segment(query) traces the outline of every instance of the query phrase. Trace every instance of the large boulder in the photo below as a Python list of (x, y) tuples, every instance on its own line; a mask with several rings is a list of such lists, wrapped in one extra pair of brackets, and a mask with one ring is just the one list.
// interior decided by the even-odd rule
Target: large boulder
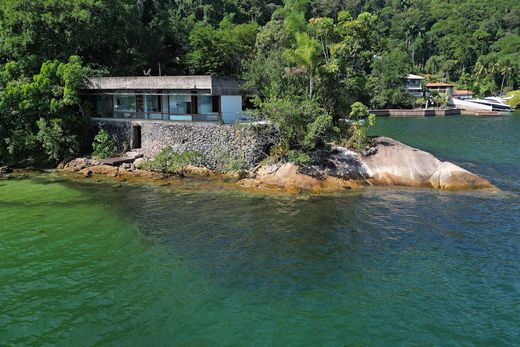
[(431, 187), (444, 190), (468, 190), (488, 188), (495, 188), (492, 184), (472, 173), (450, 162), (442, 162), (431, 154), (411, 147), (392, 139), (384, 137), (380, 137), (376, 139), (376, 147), (377, 151), (374, 155), (360, 157), (361, 162), (365, 168), (369, 177), (368, 181), (373, 184), (380, 185), (389, 185), (419, 187)]
[(493, 187), (489, 182), (472, 173), (449, 162), (443, 162), (435, 171), (430, 178), (429, 182), (435, 189), (452, 190), (479, 189)]
[(446, 190), (468, 190), (488, 188), (495, 188), (492, 184), (470, 172), (451, 163), (441, 161), (431, 154), (411, 147), (389, 138), (379, 136), (376, 140), (375, 150), (369, 155), (363, 155), (342, 147), (336, 147), (332, 153), (320, 158), (318, 165), (303, 168), (293, 163), (289, 163), (282, 165), (270, 165), (259, 168), (252, 178), (241, 181), (242, 186), (263, 189), (271, 187), (276, 187), (289, 192), (298, 191), (305, 191), (318, 192), (344, 188), (349, 188), (362, 185), (425, 187)]
[(299, 173), (299, 166), (293, 163), (289, 163), (281, 165), (270, 165), (259, 168), (254, 179), (245, 179), (240, 182), (241, 186), (249, 188), (270, 189), (281, 189), (290, 192), (298, 192), (302, 190), (309, 191), (316, 191), (320, 186), (320, 181), (317, 179), (310, 176)]
[(263, 190), (279, 190), (291, 193), (298, 193), (304, 191), (317, 193), (342, 189), (350, 189), (355, 184), (351, 181), (340, 178), (330, 176), (316, 177), (311, 176), (303, 172), (301, 167), (294, 163), (286, 163), (279, 165), (269, 165), (261, 167), (257, 170), (253, 178), (244, 179), (239, 182), (241, 186), (247, 188), (253, 188)]
[(370, 182), (377, 185), (385, 185), (408, 186), (416, 187), (428, 185), (429, 179), (442, 162), (431, 154), (408, 146), (389, 138), (380, 137), (376, 141), (377, 153), (367, 156), (360, 156), (360, 160), (365, 168)]

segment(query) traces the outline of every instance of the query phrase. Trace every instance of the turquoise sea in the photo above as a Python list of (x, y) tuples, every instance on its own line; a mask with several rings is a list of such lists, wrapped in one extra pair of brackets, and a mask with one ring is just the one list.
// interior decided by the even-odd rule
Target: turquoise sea
[(384, 346), (403, 345), (482, 346), (517, 345), (520, 340), (520, 113), (490, 118), (467, 117), (379, 119), (372, 133), (390, 136), (482, 175), (500, 188), (502, 193), (449, 193), (423, 189), (371, 188), (324, 196), (268, 196), (215, 189), (200, 190), (173, 186), (130, 185), (90, 180), (67, 180), (55, 174), (36, 174), (27, 179), (0, 181), (0, 346)]

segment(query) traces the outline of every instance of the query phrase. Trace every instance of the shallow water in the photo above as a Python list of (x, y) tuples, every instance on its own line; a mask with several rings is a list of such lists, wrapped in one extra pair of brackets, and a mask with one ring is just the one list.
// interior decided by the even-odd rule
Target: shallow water
[(68, 181), (54, 175), (37, 175), (26, 180), (0, 181), (0, 345), (198, 345), (332, 345), (513, 345), (520, 339), (520, 114), (496, 118), (457, 117), (408, 119), (379, 119), (373, 133), (388, 135), (456, 163), (482, 175), (502, 189), (504, 193), (446, 193), (430, 190), (404, 189), (367, 189), (335, 195), (290, 197), (252, 195), (221, 190), (201, 191), (169, 187), (137, 186), (88, 181)]

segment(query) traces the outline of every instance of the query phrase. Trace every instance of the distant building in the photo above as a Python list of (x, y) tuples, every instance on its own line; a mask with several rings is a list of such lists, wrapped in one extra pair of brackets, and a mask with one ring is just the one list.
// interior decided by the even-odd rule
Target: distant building
[(454, 91), (454, 86), (450, 84), (439, 82), (434, 82), (426, 84), (426, 90), (430, 92), (435, 91), (439, 93), (440, 94), (446, 94), (450, 97), (453, 97)]
[(411, 74), (408, 74), (405, 79), (405, 88), (407, 92), (418, 98), (423, 97), (423, 90), (422, 81), (424, 78), (420, 76)]
[(92, 103), (94, 117), (127, 119), (175, 121), (221, 121), (225, 123), (235, 123), (242, 115), (242, 100), (240, 82), (232, 79), (209, 76), (176, 76), (144, 77), (100, 77), (90, 78), (83, 96)]
[(459, 99), (462, 100), (466, 100), (473, 99), (475, 94), (472, 91), (468, 90), (455, 90), (453, 94), (453, 98)]

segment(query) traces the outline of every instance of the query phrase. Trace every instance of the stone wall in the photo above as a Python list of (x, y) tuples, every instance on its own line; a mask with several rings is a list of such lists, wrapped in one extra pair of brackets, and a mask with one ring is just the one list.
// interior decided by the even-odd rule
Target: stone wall
[(92, 133), (96, 133), (101, 127), (105, 129), (117, 139), (119, 150), (132, 149), (138, 146), (138, 127), (140, 127), (141, 141), (140, 152), (147, 158), (153, 158), (164, 148), (170, 146), (177, 152), (194, 151), (199, 153), (203, 156), (197, 164), (212, 169), (219, 169), (233, 161), (239, 161), (251, 168), (264, 158), (268, 152), (274, 138), (274, 131), (271, 125), (265, 124), (248, 124), (220, 125), (216, 123), (188, 123), (157, 121), (129, 120), (112, 120), (96, 118), (92, 120)]

